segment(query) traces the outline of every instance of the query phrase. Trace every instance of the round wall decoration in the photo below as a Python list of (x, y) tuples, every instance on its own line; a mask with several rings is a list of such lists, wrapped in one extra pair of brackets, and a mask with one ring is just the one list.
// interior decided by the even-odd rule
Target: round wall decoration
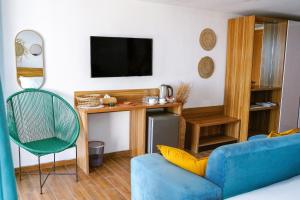
[(201, 46), (203, 49), (208, 51), (213, 49), (215, 47), (216, 43), (216, 36), (215, 32), (211, 29), (209, 28), (204, 29), (202, 32), (201, 32), (199, 41)]
[(203, 78), (206, 78), (204, 79), (211, 77), (214, 71), (214, 62), (211, 57), (207, 56), (205, 57), (204, 57), (199, 61), (198, 68), (199, 75)]

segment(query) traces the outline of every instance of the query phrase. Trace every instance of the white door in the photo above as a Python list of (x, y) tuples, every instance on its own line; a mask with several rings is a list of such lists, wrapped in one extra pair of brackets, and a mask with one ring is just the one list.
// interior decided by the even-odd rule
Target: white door
[(290, 129), (299, 127), (299, 114), (300, 92), (300, 22), (293, 21), (289, 21), (288, 24), (287, 39), (286, 46), (285, 65), (283, 79), (281, 107), (279, 127), (279, 131), (284, 131)]

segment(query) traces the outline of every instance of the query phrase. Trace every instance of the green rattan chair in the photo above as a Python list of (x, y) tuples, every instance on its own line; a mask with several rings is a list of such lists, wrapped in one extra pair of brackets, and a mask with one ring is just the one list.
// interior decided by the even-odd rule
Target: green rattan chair
[[(19, 147), (19, 159), (20, 181), (21, 179), (21, 156), (20, 147), (21, 147), (38, 157), (38, 161), (40, 182), (40, 191), (42, 195), (42, 188), (50, 174), (59, 174), (55, 172), (55, 154), (63, 151), (69, 148), (75, 147), (76, 151), (76, 173), (63, 173), (76, 176), (76, 181), (78, 181), (77, 158), (77, 150), (76, 141), (79, 135), (80, 127), (78, 117), (73, 108), (61, 97), (51, 92), (38, 89), (25, 89), (25, 90), (15, 93), (7, 99), (7, 104), (8, 126), (10, 137)], [(51, 171), (47, 174), (46, 178), (42, 181), (42, 174), (40, 164), (40, 157), (49, 154), (54, 154), (54, 163)]]

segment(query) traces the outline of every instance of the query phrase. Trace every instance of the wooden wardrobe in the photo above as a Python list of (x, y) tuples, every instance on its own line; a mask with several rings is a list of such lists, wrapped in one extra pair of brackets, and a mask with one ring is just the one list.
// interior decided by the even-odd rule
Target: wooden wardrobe
[[(224, 104), (225, 114), (226, 115), (240, 119), (240, 128), (238, 125), (228, 127), (228, 131), (235, 135), (239, 135), (239, 141), (245, 141), (251, 136), (258, 134), (266, 134), (272, 131), (278, 131), (282, 119), (281, 114), (284, 110), (281, 106), (282, 102), (284, 104), (282, 95), (287, 92), (283, 90), (284, 80), (288, 80), (290, 75), (284, 74), (286, 62), (286, 47), (289, 46), (287, 38), (288, 26), (291, 22), (287, 20), (281, 19), (252, 16), (247, 16), (230, 19), (228, 23), (227, 56), (227, 61)], [(258, 103), (272, 102), (274, 106), (257, 106)], [(295, 65), (295, 60), (300, 61), (296, 54), (290, 58)], [(290, 94), (294, 92), (300, 94), (300, 89), (294, 89), (288, 92)], [(297, 124), (288, 126), (295, 128)], [(298, 66), (298, 75), (300, 72), (300, 66)], [(297, 106), (299, 112), (299, 98)], [(297, 48), (294, 44), (292, 48)], [(289, 108), (288, 110), (293, 109), (297, 108)], [(300, 42), (297, 41), (299, 46)]]

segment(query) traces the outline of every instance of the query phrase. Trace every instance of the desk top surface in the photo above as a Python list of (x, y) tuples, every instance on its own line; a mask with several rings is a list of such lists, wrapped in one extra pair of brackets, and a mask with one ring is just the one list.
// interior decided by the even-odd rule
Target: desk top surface
[(97, 113), (117, 112), (122, 111), (129, 111), (139, 109), (146, 109), (165, 108), (169, 108), (182, 106), (182, 104), (180, 103), (175, 102), (173, 103), (159, 104), (151, 105), (143, 103), (133, 103), (128, 105), (126, 104), (118, 104), (112, 107), (108, 106), (103, 107), (101, 108), (97, 107), (93, 108), (94, 107), (86, 108), (77, 108), (79, 112), (88, 114)]

